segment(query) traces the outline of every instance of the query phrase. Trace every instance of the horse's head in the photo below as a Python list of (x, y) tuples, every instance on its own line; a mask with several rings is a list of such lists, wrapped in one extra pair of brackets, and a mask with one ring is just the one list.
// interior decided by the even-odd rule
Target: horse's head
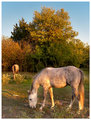
[(30, 91), (28, 91), (28, 94), (29, 106), (33, 108), (36, 108), (37, 100), (37, 92), (34, 90)]

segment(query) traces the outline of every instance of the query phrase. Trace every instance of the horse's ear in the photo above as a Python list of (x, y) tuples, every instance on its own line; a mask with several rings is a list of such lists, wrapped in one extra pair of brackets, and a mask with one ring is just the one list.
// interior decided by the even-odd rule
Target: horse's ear
[(30, 94), (30, 90), (27, 90), (27, 93)]

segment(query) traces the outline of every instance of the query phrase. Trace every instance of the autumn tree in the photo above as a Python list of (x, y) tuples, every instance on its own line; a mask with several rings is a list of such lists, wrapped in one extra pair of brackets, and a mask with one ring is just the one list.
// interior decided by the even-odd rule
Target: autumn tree
[(21, 60), (22, 56), (21, 55), (21, 50), (19, 45), (17, 44), (19, 43), (16, 43), (10, 39), (8, 38), (4, 38), (3, 36), (2, 41), (2, 62), (3, 70), (11, 70), (11, 66), (16, 63), (19, 64)]
[(70, 17), (69, 18), (68, 12), (65, 12), (64, 9), (59, 10), (55, 12), (56, 11), (50, 8), (43, 7), (40, 13), (36, 11), (34, 12), (34, 16), (33, 21), (28, 24), (27, 24), (23, 18), (21, 19), (23, 20), (19, 20), (19, 26), (18, 24), (14, 25), (13, 33), (12, 31), (11, 34), (12, 34), (11, 37), (12, 37), (14, 41), (18, 42), (22, 41), (26, 41), (32, 43), (34, 43), (34, 41), (38, 43), (43, 42), (41, 43), (46, 42), (50, 42), (50, 41), (52, 42), (59, 41), (63, 42), (61, 41), (67, 41), (65, 40), (70, 39), (78, 35), (78, 33), (72, 29), (71, 22), (69, 21)]
[(24, 49), (22, 50), (18, 43), (13, 41), (12, 39), (3, 37), (2, 40), (2, 63), (3, 71), (11, 71), (12, 65), (16, 63), (17, 64), (19, 65), (20, 69), (20, 71), (27, 71), (27, 65), (28, 67), (26, 60), (26, 56), (31, 53), (31, 50), (30, 45), (28, 45), (24, 46)]
[(49, 8), (43, 7), (40, 13), (36, 11), (35, 11), (33, 20), (32, 25), (34, 26), (35, 30), (33, 32), (32, 37), (42, 42), (50, 41), (54, 42), (52, 41), (56, 42), (54, 41), (67, 41), (65, 40), (70, 39), (78, 35), (78, 33), (72, 29), (71, 22), (69, 21), (70, 17), (69, 18), (68, 12), (65, 12), (64, 9), (59, 10), (55, 12), (55, 10)]

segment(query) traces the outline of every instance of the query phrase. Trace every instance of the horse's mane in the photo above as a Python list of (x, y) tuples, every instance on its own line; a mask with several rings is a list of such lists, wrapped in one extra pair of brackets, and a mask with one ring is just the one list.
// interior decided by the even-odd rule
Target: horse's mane
[[(41, 72), (45, 70), (47, 68), (43, 68), (45, 69), (40, 70), (37, 74), (33, 76), (33, 81), (31, 87), (31, 91), (33, 88), (33, 84), (34, 86), (35, 81), (39, 79)], [(47, 67), (50, 68), (54, 68), (52, 67)]]
[(33, 86), (34, 84), (36, 79), (38, 79), (39, 75), (44, 69), (43, 69), (35, 75), (33, 77), (33, 81), (31, 87), (31, 92), (33, 88)]

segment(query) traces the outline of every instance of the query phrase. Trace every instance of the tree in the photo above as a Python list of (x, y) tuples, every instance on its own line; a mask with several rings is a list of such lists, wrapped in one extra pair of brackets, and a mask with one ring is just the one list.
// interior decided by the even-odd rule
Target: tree
[(20, 46), (19, 46), (17, 42), (16, 44), (13, 40), (12, 42), (12, 39), (7, 38), (3, 38), (2, 41), (2, 62), (3, 70), (9, 70), (10, 71), (13, 64), (17, 63), (18, 65), (20, 62), (22, 57), (21, 52)]
[(2, 63), (3, 71), (7, 70), (8, 72), (8, 70), (11, 71), (11, 69), (12, 65), (16, 63), (17, 64), (19, 65), (20, 69), (20, 71), (27, 71), (27, 67), (28, 65), (27, 60), (26, 60), (28, 55), (31, 53), (31, 49), (29, 44), (25, 45), (24, 44), (24, 49), (22, 50), (18, 43), (17, 43), (13, 41), (11, 40), (13, 39), (8, 38), (4, 38), (3, 36), (2, 41)]
[[(42, 12), (35, 11), (34, 14), (33, 21), (28, 24), (27, 23), (22, 17), (22, 20), (19, 20), (19, 24), (16, 24), (14, 27), (11, 38), (14, 40), (12, 41), (18, 42), (19, 46), (21, 47), (23, 56), (22, 59), (22, 64), (23, 70), (36, 71), (38, 71), (43, 68), (49, 66), (58, 67), (62, 66), (73, 65), (79, 67), (80, 67), (80, 65), (86, 66), (85, 64), (88, 64), (89, 60), (88, 58), (89, 56), (88, 51), (89, 53), (89, 50), (81, 40), (75, 38), (78, 34), (78, 32), (74, 31), (71, 25), (70, 18), (67, 12), (62, 9), (55, 11), (54, 9), (50, 8), (43, 7), (41, 11)], [(27, 50), (32, 52), (25, 52)], [(29, 47), (27, 48), (26, 46), (28, 45)], [(25, 56), (24, 57), (24, 52), (25, 54)], [(26, 69), (25, 67), (26, 65)]]
[(22, 17), (22, 20), (19, 20), (19, 26), (18, 24), (14, 25), (13, 33), (12, 31), (11, 34), (12, 34), (11, 37), (13, 40), (13, 41), (18, 42), (22, 49), (23, 49), (24, 45), (25, 44), (29, 44), (31, 40), (31, 36), (30, 31), (31, 33), (31, 28), (28, 26), (32, 23), (29, 24), (28, 25)]
[(66, 41), (68, 39), (74, 38), (74, 37), (78, 35), (79, 34), (72, 29), (71, 22), (69, 20), (70, 17), (68, 16), (68, 12), (65, 12), (64, 9), (58, 10), (56, 13), (55, 10), (49, 8), (43, 7), (40, 13), (36, 11), (35, 11), (33, 20), (32, 24), (34, 27), (33, 35), (31, 32), (33, 39), (34, 37), (36, 41), (42, 41), (40, 42), (51, 41)]
[(25, 41), (29, 43), (31, 43), (35, 45), (41, 42), (43, 43), (44, 42), (50, 41), (52, 42), (59, 41), (63, 42), (61, 41), (67, 41), (65, 40), (73, 38), (78, 35), (78, 33), (72, 29), (71, 22), (69, 20), (70, 17), (68, 16), (68, 12), (65, 12), (64, 9), (58, 10), (56, 13), (55, 10), (49, 8), (43, 7), (40, 13), (36, 11), (35, 10), (34, 17), (32, 23), (27, 24), (23, 18), (21, 19), (23, 20), (19, 20), (19, 26), (17, 23), (14, 27), (11, 38), (13, 38), (13, 40), (20, 43), (20, 41)]
[(86, 44), (84, 45), (83, 54), (83, 61), (80, 66), (85, 68), (89, 68), (89, 59), (90, 59), (89, 55), (89, 51), (90, 49), (88, 44)]

